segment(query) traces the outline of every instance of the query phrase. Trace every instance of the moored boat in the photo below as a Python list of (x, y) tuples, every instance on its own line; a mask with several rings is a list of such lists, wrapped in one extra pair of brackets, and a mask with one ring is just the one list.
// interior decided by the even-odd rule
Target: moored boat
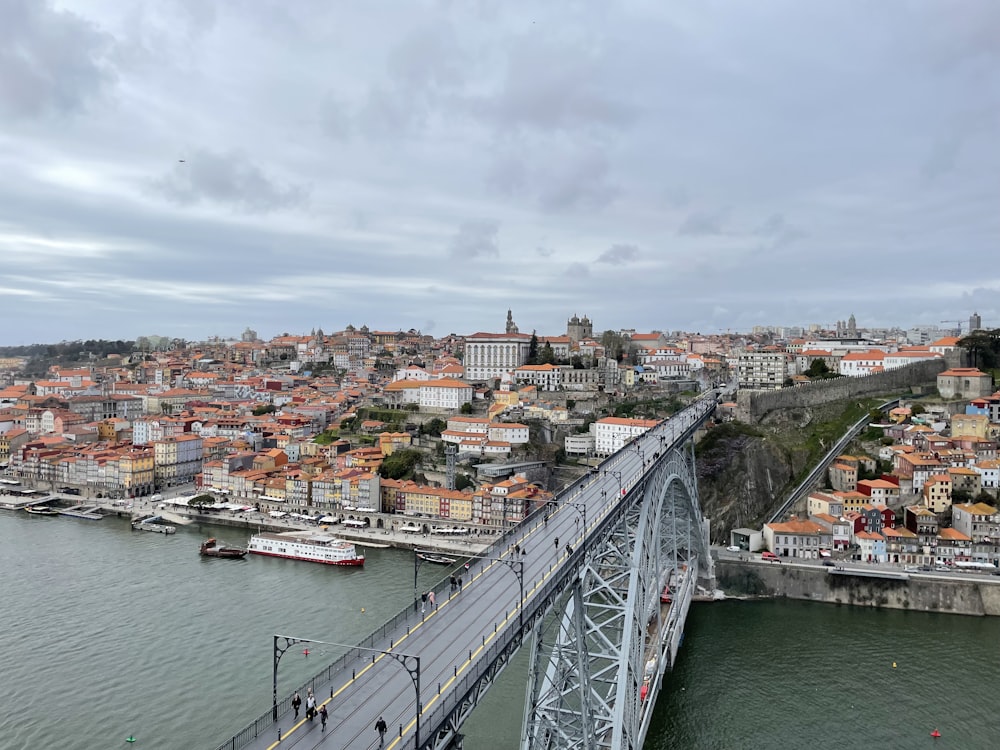
[(455, 558), (451, 558), (444, 555), (428, 553), (418, 553), (418, 556), (421, 560), (435, 564), (446, 565), (454, 564), (457, 560)]
[(247, 550), (236, 547), (230, 547), (220, 544), (216, 538), (209, 538), (200, 546), (200, 554), (203, 556), (233, 559), (241, 559), (247, 554)]
[(359, 567), (364, 565), (365, 559), (363, 554), (358, 554), (354, 544), (323, 532), (297, 531), (276, 533), (260, 533), (253, 536), (248, 544), (248, 553), (341, 566)]
[(59, 515), (59, 511), (57, 509), (43, 505), (37, 505), (33, 506), (26, 506), (25, 511), (30, 514), (48, 516), (55, 516)]
[(139, 518), (132, 521), (131, 526), (132, 530), (148, 531), (157, 533), (170, 534), (176, 533), (176, 527), (171, 525), (160, 523), (162, 519), (158, 516), (150, 516)]

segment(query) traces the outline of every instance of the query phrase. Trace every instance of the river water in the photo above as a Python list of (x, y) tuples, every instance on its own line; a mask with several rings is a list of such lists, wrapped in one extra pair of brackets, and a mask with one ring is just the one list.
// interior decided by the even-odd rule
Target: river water
[[(5, 637), (0, 660), (0, 749), (57, 748), (63, 750), (126, 747), (125, 738), (135, 737), (134, 749), (211, 750), (269, 707), (271, 698), (272, 635), (278, 633), (351, 644), (413, 600), (412, 554), (394, 550), (368, 550), (365, 570), (336, 569), (276, 559), (221, 560), (200, 558), (196, 551), (203, 537), (217, 535), (232, 543), (245, 544), (246, 534), (232, 529), (183, 527), (173, 536), (131, 531), (125, 520), (110, 518), (95, 522), (0, 511), (0, 610)], [(667, 679), (646, 745), (647, 750), (674, 748), (909, 748), (930, 746), (929, 732), (937, 727), (944, 735), (935, 748), (994, 748), (1000, 746), (993, 696), (1000, 681), (1000, 620), (871, 610), (798, 602), (729, 602), (693, 606), (677, 669)], [(517, 747), (528, 657), (523, 650), (465, 727), (468, 750), (512, 750)], [(333, 646), (312, 645), (308, 656), (295, 649), (282, 657), (278, 691), (291, 692), (341, 652)], [(443, 573), (439, 567), (421, 566), (419, 584), (424, 589)]]

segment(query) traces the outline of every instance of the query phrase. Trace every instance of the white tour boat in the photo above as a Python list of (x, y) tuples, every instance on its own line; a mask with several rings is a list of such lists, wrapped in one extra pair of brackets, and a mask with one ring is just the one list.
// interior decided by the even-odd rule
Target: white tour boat
[(343, 566), (363, 566), (365, 559), (363, 554), (358, 554), (354, 544), (323, 532), (301, 531), (291, 531), (278, 533), (260, 533), (253, 536), (248, 544), (248, 552), (255, 554)]

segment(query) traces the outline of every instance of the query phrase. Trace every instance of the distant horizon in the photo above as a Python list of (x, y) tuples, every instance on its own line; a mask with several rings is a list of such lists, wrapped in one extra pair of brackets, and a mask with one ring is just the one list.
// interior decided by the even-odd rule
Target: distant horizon
[[(0, 343), (0, 347), (6, 348), (55, 345), (80, 341), (136, 341), (141, 338), (183, 339), (189, 344), (230, 343), (240, 341), (246, 326), (237, 334), (225, 336), (213, 334), (202, 338), (186, 338), (182, 336), (148, 333), (126, 338), (88, 335), (84, 337), (22, 343)], [(621, 328), (594, 328), (594, 338), (599, 340), (602, 334), (608, 330), (617, 331), (633, 329), (639, 333), (660, 332), (670, 337), (675, 331), (686, 336), (757, 336), (750, 330), (739, 331), (734, 329), (690, 331), (676, 328), (661, 328), (639, 329), (632, 326), (625, 326)], [(968, 322), (964, 322), (962, 331), (953, 326), (949, 327), (938, 324), (915, 324), (907, 326), (857, 326), (858, 335), (868, 331), (895, 331), (904, 332), (917, 329), (937, 330), (943, 334), (948, 333), (956, 334), (960, 337), (968, 334)], [(452, 336), (465, 337), (478, 332), (503, 334), (502, 325), (493, 330), (481, 330), (462, 332), (453, 331), (445, 334), (435, 334), (422, 331), (414, 326), (403, 328), (369, 326), (369, 331), (382, 331), (405, 332), (413, 328), (423, 335), (429, 335), (436, 339)], [(759, 324), (757, 326), (772, 329), (787, 329), (802, 328), (802, 338), (819, 333), (835, 331), (835, 327), (822, 329), (814, 332), (809, 331), (809, 325), (771, 325)], [(258, 341), (266, 342), (283, 335), (294, 336), (309, 336), (313, 328), (301, 331), (281, 330), (267, 336), (258, 331)], [(349, 323), (341, 327), (328, 329), (319, 325), (315, 329), (323, 328), (325, 336), (344, 331)], [(565, 324), (561, 330), (555, 333), (535, 331), (539, 337), (549, 337), (565, 335)], [(532, 330), (525, 330), (519, 327), (521, 333), (531, 334)], [(984, 322), (983, 329), (990, 329)], [(354, 327), (360, 330), (361, 324)]]

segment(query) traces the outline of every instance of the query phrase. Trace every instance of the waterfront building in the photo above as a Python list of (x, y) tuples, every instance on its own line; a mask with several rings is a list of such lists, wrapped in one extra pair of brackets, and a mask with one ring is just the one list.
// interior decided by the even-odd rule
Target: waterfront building
[(832, 544), (832, 529), (828, 529), (822, 524), (809, 520), (793, 519), (791, 521), (765, 524), (763, 530), (764, 541), (767, 549), (779, 556), (812, 559), (818, 559), (820, 549), (829, 549)]
[(868, 531), (859, 531), (854, 534), (854, 542), (858, 548), (858, 558), (863, 561), (868, 562), (882, 563), (887, 561), (886, 539), (881, 533)]

